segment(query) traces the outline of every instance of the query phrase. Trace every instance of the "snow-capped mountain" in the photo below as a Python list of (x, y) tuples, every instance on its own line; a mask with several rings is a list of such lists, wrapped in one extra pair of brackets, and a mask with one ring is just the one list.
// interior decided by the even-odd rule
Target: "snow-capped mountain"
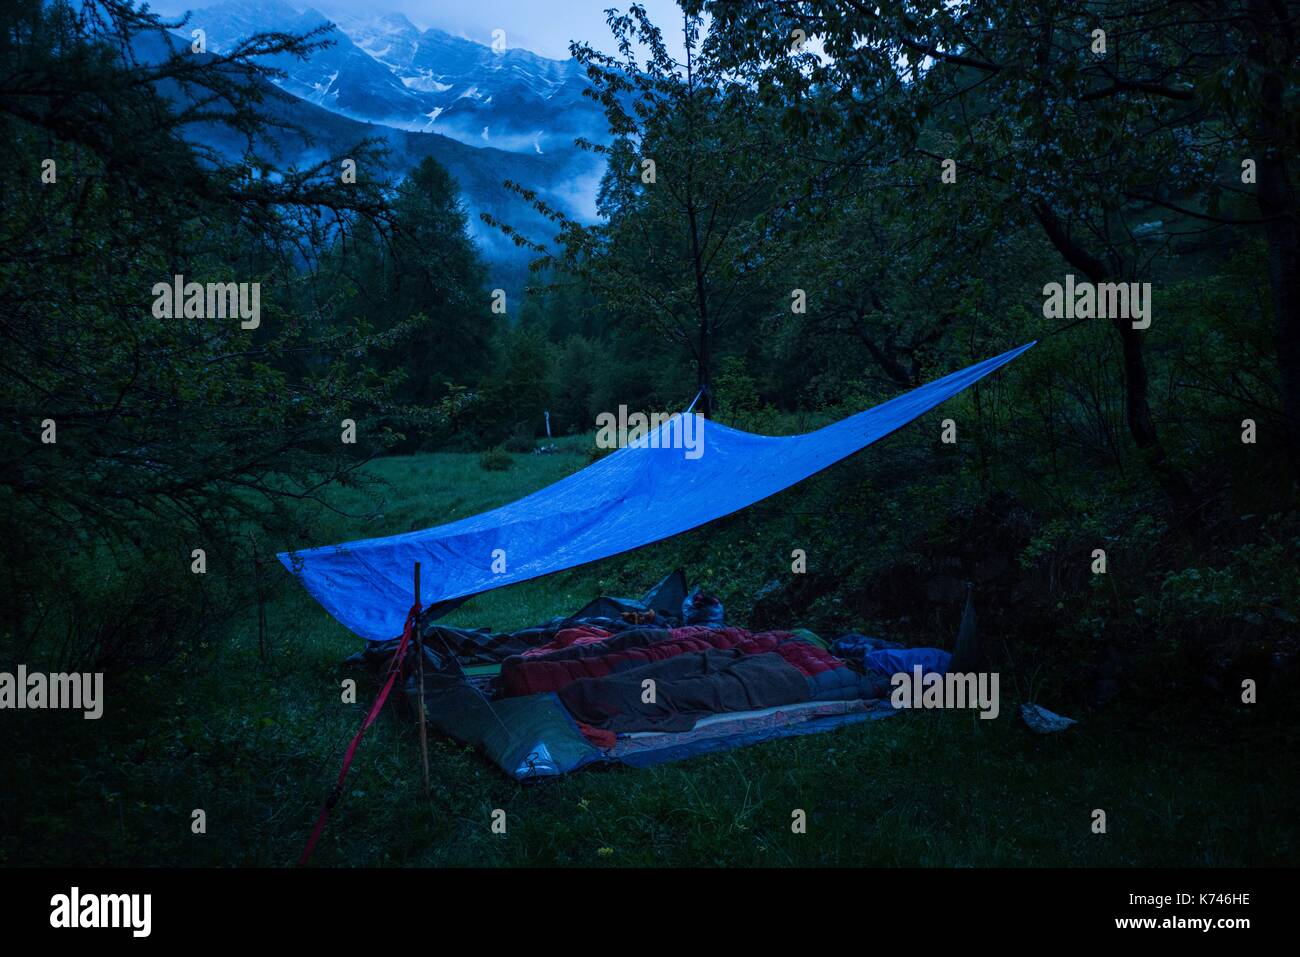
[[(286, 128), (267, 131), (254, 150), (287, 165), (305, 165), (345, 151), (364, 140), (380, 140), (386, 148), (389, 175), (396, 181), (428, 155), (444, 165), (458, 183), (469, 216), (469, 229), (489, 265), (490, 281), (519, 293), (525, 281), (530, 253), (479, 219), (484, 212), (540, 239), (550, 239), (554, 226), (503, 184), (508, 180), (528, 186), (550, 205), (586, 222), (596, 219), (595, 196), (604, 167), (603, 158), (573, 147), (576, 135), (599, 141), (608, 138), (604, 118), (595, 102), (581, 94), (587, 82), (576, 62), (548, 59), (517, 48), (497, 53), (490, 46), (434, 29), (421, 30), (399, 13), (343, 20), (336, 26), (315, 9), (298, 10), (283, 0), (225, 0), (195, 13), (168, 41), (142, 33), (135, 41), (136, 53), (147, 60), (161, 59), (170, 49), (190, 45), (192, 30), (203, 29), (209, 53), (223, 53), (251, 34), (266, 32), (306, 33), (323, 26), (330, 44), (304, 61), (287, 56), (269, 61), (286, 74), (275, 84), (281, 89), (262, 106), (268, 113), (307, 134), (306, 139)], [(242, 138), (216, 123), (191, 132), (207, 145), (237, 156), (248, 147)], [(162, 91), (182, 101), (188, 95), (181, 89)]]
[(548, 59), (522, 49), (499, 49), (435, 29), (421, 31), (399, 13), (369, 19), (340, 17), (339, 26), (357, 45), (391, 70), (409, 90), (424, 92), (431, 107), (427, 127), (466, 142), (489, 143), (502, 149), (543, 151), (570, 148), (574, 137), (604, 126), (595, 103), (581, 94), (588, 83), (577, 61)]
[[(499, 48), (434, 29), (421, 30), (398, 12), (367, 17), (341, 15), (322, 37), (332, 43), (304, 61), (288, 57), (275, 58), (274, 65), (287, 73), (279, 85), (296, 96), (349, 117), (412, 131), (437, 132), (473, 146), (489, 146), (509, 151), (541, 153), (572, 149), (575, 136), (603, 138), (605, 127), (599, 107), (582, 93), (588, 83), (577, 61), (549, 59), (519, 48)], [(315, 9), (298, 10), (282, 0), (227, 0), (194, 13), (187, 29), (203, 28), (210, 51), (221, 52), (253, 33), (272, 30), (300, 33), (329, 24), (331, 20)]]
[[(319, 38), (332, 43), (305, 61), (290, 56), (269, 57), (269, 63), (287, 74), (277, 85), (296, 96), (350, 117), (388, 123), (393, 120), (408, 120), (424, 108), (419, 96), (410, 92), (390, 70), (355, 45), (344, 33), (332, 27)], [(208, 51), (219, 53), (228, 51), (241, 40), (260, 32), (281, 32), (301, 34), (329, 25), (328, 19), (313, 9), (299, 12), (281, 0), (228, 0), (215, 6), (195, 11), (186, 30), (204, 29)]]

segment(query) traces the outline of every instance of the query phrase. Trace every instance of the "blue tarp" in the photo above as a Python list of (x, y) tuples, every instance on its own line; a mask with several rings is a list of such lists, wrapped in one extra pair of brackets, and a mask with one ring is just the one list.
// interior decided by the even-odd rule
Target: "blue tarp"
[(426, 606), (463, 598), (601, 559), (676, 535), (741, 509), (789, 487), (886, 436), (1027, 351), (1033, 342), (955, 373), (814, 432), (788, 437), (761, 436), (707, 422), (699, 455), (680, 448), (657, 447), (673, 426), (667, 423), (640, 440), (535, 493), (489, 512), (421, 531), (279, 554), (282, 562), (333, 617), (363, 638), (384, 641), (400, 633), (413, 599), (413, 566), (421, 563), (421, 596)]

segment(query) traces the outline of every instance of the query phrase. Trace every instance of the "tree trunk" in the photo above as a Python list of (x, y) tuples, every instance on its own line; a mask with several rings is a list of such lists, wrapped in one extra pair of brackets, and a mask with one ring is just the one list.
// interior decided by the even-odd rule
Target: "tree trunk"
[(713, 400), (710, 379), (710, 366), (709, 337), (706, 331), (702, 330), (699, 343), (699, 357), (697, 361), (697, 387), (699, 391), (699, 398), (695, 405), (695, 411), (700, 413), (709, 419), (713, 419)]
[[(1112, 321), (1122, 344), (1126, 423), (1144, 462), (1162, 488), (1180, 508), (1191, 506), (1192, 490), (1187, 478), (1170, 463), (1152, 418), (1149, 400), (1149, 381), (1142, 349), (1141, 332), (1132, 328), (1131, 320), (1116, 318)], [(1104, 263), (1073, 240), (1069, 235), (1054, 212), (1042, 202), (1034, 205), (1034, 212), (1054, 246), (1071, 266), (1081, 271), (1094, 286), (1109, 281), (1108, 270)]]
[(1268, 4), (1254, 3), (1251, 9), (1262, 31), (1251, 48), (1250, 58), (1263, 72), (1253, 146), (1258, 150), (1256, 195), (1258, 206), (1266, 221), (1264, 228), (1268, 252), (1268, 276), (1274, 311), (1273, 334), (1281, 381), (1281, 396), (1286, 422), (1286, 449), (1295, 469), (1300, 470), (1300, 228), (1297, 224), (1297, 199), (1288, 175), (1286, 151), (1285, 80), (1281, 71), (1290, 64), (1291, 34), (1288, 26), (1280, 24), (1271, 30)]
[(688, 201), (687, 207), (695, 285), (699, 334), (697, 360), (697, 383), (702, 391), (696, 409), (707, 418), (713, 418), (713, 406), (710, 383), (711, 333), (707, 287), (701, 242), (699, 237), (698, 218), (693, 202)]

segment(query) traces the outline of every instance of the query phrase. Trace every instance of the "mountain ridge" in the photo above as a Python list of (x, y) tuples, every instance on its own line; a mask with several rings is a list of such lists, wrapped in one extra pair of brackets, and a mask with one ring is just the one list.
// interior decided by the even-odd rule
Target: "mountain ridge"
[[(378, 140), (388, 150), (384, 173), (398, 181), (428, 155), (445, 167), (456, 182), (469, 215), (469, 230), (488, 265), (492, 282), (516, 293), (523, 289), (530, 253), (481, 221), (480, 214), (485, 212), (534, 236), (551, 236), (555, 227), (503, 183), (508, 180), (536, 189), (541, 197), (570, 214), (587, 219), (595, 218), (594, 195), (604, 165), (600, 157), (575, 149), (545, 153), (508, 151), (491, 146), (472, 146), (436, 132), (412, 131), (352, 118), (296, 95), (280, 85), (268, 84), (263, 109), (270, 119), (295, 126), (306, 136), (289, 129), (271, 129), (253, 144), (258, 152), (282, 166), (306, 166), (331, 156), (346, 156), (348, 150), (366, 140)], [(204, 123), (187, 130), (187, 136), (233, 159), (243, 156), (248, 146), (242, 135), (218, 123)], [(158, 60), (188, 44), (188, 38), (172, 33), (142, 33), (137, 36), (133, 46), (141, 58)], [(165, 89), (160, 92), (174, 99), (183, 97), (179, 90)]]
[(420, 30), (402, 13), (391, 11), (366, 17), (347, 14), (332, 18), (310, 6), (300, 12), (284, 0), (223, 0), (216, 4), (193, 11), (188, 28), (204, 28), (210, 48), (218, 53), (260, 29), (300, 33), (329, 25), (325, 38), (332, 44), (305, 60), (289, 57), (271, 58), (271, 64), (286, 74), (277, 84), (300, 98), (352, 118), (408, 130), (440, 133), (468, 144), (494, 146), (515, 152), (570, 150), (576, 137), (602, 139), (607, 135), (600, 106), (582, 92), (589, 87), (583, 68), (574, 59), (554, 60), (521, 48), (495, 47), (432, 27)]

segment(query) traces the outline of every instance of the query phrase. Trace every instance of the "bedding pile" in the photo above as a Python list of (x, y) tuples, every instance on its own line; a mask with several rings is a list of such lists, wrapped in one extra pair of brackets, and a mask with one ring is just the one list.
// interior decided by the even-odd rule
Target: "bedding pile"
[[(700, 591), (687, 592), (685, 576), (676, 570), (640, 600), (602, 597), (570, 616), (507, 634), (428, 623), (422, 630), (425, 711), (430, 724), (447, 735), (478, 747), (508, 774), (519, 779), (554, 776), (600, 761), (644, 766), (790, 735), (811, 733), (895, 713), (889, 703), (890, 674), (920, 664), (926, 671), (946, 669), (949, 655), (936, 649), (909, 649), (860, 635), (840, 636), (833, 645), (806, 630), (752, 632), (724, 624), (721, 603)], [(385, 668), (396, 650), (396, 641), (372, 642), (349, 661)], [(407, 664), (404, 687), (412, 702), (421, 691), (412, 661)]]

